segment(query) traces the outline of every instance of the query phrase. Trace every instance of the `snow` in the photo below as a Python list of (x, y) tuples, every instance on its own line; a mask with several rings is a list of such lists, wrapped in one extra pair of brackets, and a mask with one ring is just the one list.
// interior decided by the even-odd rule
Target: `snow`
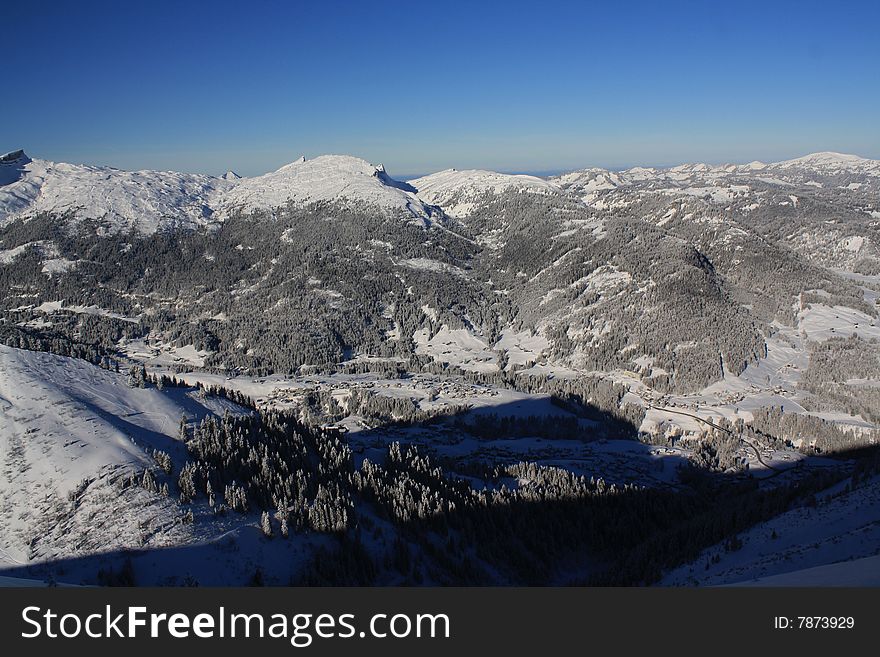
[(218, 199), (216, 206), (221, 215), (227, 215), (236, 209), (246, 212), (281, 207), (290, 202), (300, 205), (321, 201), (347, 201), (361, 203), (415, 217), (427, 219), (430, 215), (429, 209), (402, 183), (397, 183), (384, 174), (384, 170), (356, 157), (337, 155), (326, 155), (309, 160), (301, 159), (286, 165), (275, 171), (258, 177), (241, 179)]
[(30, 218), (42, 213), (73, 216), (76, 221), (97, 220), (104, 222), (111, 231), (136, 230), (146, 234), (176, 226), (191, 228), (211, 224), (238, 210), (248, 212), (281, 207), (288, 203), (303, 204), (319, 201), (336, 201), (364, 204), (427, 221), (430, 211), (406, 185), (393, 180), (380, 168), (351, 156), (323, 156), (308, 160), (302, 159), (261, 176), (243, 179), (230, 171), (222, 177), (172, 172), (144, 171), (129, 172), (112, 168), (60, 163), (30, 158), (21, 153), (0, 160), (0, 225), (17, 218)]
[[(640, 430), (649, 433), (656, 431), (661, 425), (678, 427), (682, 432), (697, 435), (707, 428), (700, 422), (680, 413), (684, 412), (704, 418), (724, 417), (731, 421), (740, 418), (751, 422), (753, 410), (770, 406), (781, 407), (787, 412), (815, 415), (840, 425), (846, 429), (865, 430), (873, 426), (860, 417), (838, 412), (810, 413), (802, 406), (807, 394), (798, 387), (802, 372), (807, 369), (809, 362), (808, 342), (821, 342), (836, 336), (843, 337), (856, 333), (865, 339), (880, 336), (875, 320), (861, 312), (841, 306), (831, 307), (813, 302), (798, 314), (798, 323), (794, 328), (773, 322), (772, 334), (766, 338), (767, 355), (755, 363), (750, 363), (744, 372), (737, 376), (727, 371), (722, 379), (693, 394), (664, 395), (660, 404), (648, 411)], [(636, 379), (625, 380), (634, 391), (639, 391), (642, 384)], [(635, 364), (649, 366), (647, 359), (637, 359)]]
[(837, 487), (817, 496), (817, 506), (794, 508), (739, 535), (744, 547), (735, 551), (728, 551), (719, 545), (704, 551), (693, 563), (677, 568), (667, 575), (661, 583), (667, 585), (722, 585), (727, 584), (794, 585), (880, 584), (880, 479), (876, 477), (849, 493)]
[(420, 329), (414, 333), (413, 339), (416, 344), (416, 354), (431, 356), (436, 361), (459, 367), (464, 370), (478, 372), (494, 372), (498, 370), (497, 355), (486, 342), (465, 329), (451, 329), (444, 323), (432, 337), (428, 329)]
[(51, 276), (52, 275), (67, 272), (76, 266), (77, 262), (62, 258), (47, 259), (43, 263), (42, 272)]
[(411, 258), (398, 261), (395, 264), (412, 269), (448, 274), (464, 278), (468, 275), (460, 268), (450, 264), (426, 258)]
[(29, 558), (31, 533), (38, 532), (42, 514), (52, 513), (84, 478), (94, 478), (118, 467), (139, 468), (152, 463), (144, 450), (154, 448), (170, 449), (183, 408), (155, 390), (128, 388), (124, 376), (97, 368), (83, 361), (0, 346), (0, 453), (4, 469), (0, 482), (0, 547), (6, 558), (18, 563)]
[(549, 342), (541, 333), (528, 331), (515, 332), (507, 328), (501, 335), (494, 348), (500, 351), (506, 351), (508, 355), (508, 369), (515, 365), (523, 365), (531, 361), (537, 361), (543, 359), (550, 346)]
[(419, 198), (430, 204), (440, 206), (450, 216), (464, 218), (470, 215), (476, 207), (475, 200), (486, 194), (499, 194), (512, 190), (547, 194), (560, 193), (559, 187), (551, 182), (534, 176), (505, 174), (482, 170), (464, 170), (448, 169), (410, 181), (411, 185), (416, 188)]
[(128, 317), (96, 306), (66, 305), (64, 301), (47, 301), (34, 308), (35, 311), (50, 315), (59, 312), (69, 312), (77, 314), (86, 314), (102, 316), (132, 323), (137, 323), (137, 319)]
[(603, 193), (630, 184), (630, 180), (640, 180), (651, 175), (651, 170), (631, 170), (623, 174), (619, 174), (598, 168), (591, 168), (561, 175), (551, 180), (562, 188), (579, 196), (582, 202), (589, 206), (600, 207), (602, 203), (598, 202)]
[(206, 358), (211, 352), (197, 350), (192, 344), (178, 347), (161, 341), (139, 339), (130, 341), (123, 345), (123, 351), (132, 358), (151, 366), (189, 365), (200, 368), (204, 366)]
[(565, 288), (557, 288), (549, 290), (540, 300), (539, 305), (545, 305), (564, 293), (568, 290), (577, 290), (578, 296), (591, 293), (604, 297), (621, 293), (633, 279), (629, 272), (621, 271), (614, 265), (602, 265), (586, 276), (573, 282)]
[(809, 340), (821, 342), (834, 337), (847, 337), (854, 334), (859, 335), (862, 339), (880, 338), (880, 330), (875, 319), (865, 313), (843, 306), (830, 307), (823, 304), (812, 303), (809, 308), (801, 311), (798, 317), (799, 327), (802, 332)]
[(843, 245), (845, 249), (852, 252), (856, 252), (860, 251), (863, 246), (865, 242), (865, 238), (860, 236), (851, 236), (845, 240)]
[(0, 264), (11, 264), (20, 256), (26, 252), (30, 248), (36, 248), (43, 258), (54, 258), (58, 256), (58, 250), (57, 246), (54, 242), (42, 240), (23, 244), (11, 249), (0, 250)]
[[(775, 185), (822, 184), (804, 177), (804, 171), (827, 175), (846, 174), (880, 176), (880, 162), (855, 156), (826, 152), (770, 164), (755, 162), (744, 165), (685, 164), (666, 169), (636, 167), (620, 173), (591, 167), (547, 180), (533, 176), (504, 174), (490, 171), (449, 169), (404, 183), (390, 179), (382, 165), (374, 166), (356, 156), (326, 155), (309, 160), (302, 158), (264, 175), (244, 179), (230, 170), (220, 178), (199, 174), (151, 171), (129, 172), (107, 167), (52, 162), (28, 157), (22, 150), (0, 157), (0, 225), (17, 218), (31, 218), (41, 213), (72, 216), (75, 221), (93, 220), (102, 222), (109, 231), (136, 230), (146, 234), (176, 226), (191, 228), (210, 225), (238, 211), (274, 210), (291, 203), (302, 205), (320, 201), (334, 201), (372, 207), (424, 223), (430, 222), (435, 204), (451, 216), (465, 218), (472, 214), (483, 195), (513, 190), (543, 194), (571, 193), (588, 205), (600, 209), (616, 207), (606, 196), (619, 188), (637, 183), (651, 185), (653, 180), (670, 182), (675, 186), (658, 191), (708, 197), (720, 204), (750, 193), (748, 186), (727, 183), (747, 179)], [(861, 182), (848, 183), (851, 190)]]
[[(185, 388), (130, 388), (126, 375), (95, 367), (85, 361), (42, 353), (0, 346), (0, 566), (13, 566), (123, 549), (164, 547), (192, 543), (192, 526), (178, 521), (182, 512), (173, 500), (151, 493), (137, 486), (121, 490), (114, 479), (153, 465), (152, 449), (167, 451), (178, 463), (184, 458), (185, 448), (176, 438), (180, 417), (198, 421), (209, 414), (240, 413), (244, 410), (226, 399), (203, 396)], [(72, 492), (77, 502), (67, 499)]]
[(880, 555), (860, 558), (785, 573), (736, 582), (733, 586), (757, 586), (780, 587), (806, 586), (819, 587), (836, 586), (859, 587), (880, 587)]
[(863, 158), (856, 155), (831, 152), (819, 152), (801, 157), (776, 163), (770, 166), (783, 169), (792, 168), (805, 168), (816, 169), (834, 172), (843, 171), (854, 171), (871, 175), (880, 175), (880, 162)]
[[(637, 185), (636, 190), (675, 196), (679, 194), (708, 198), (715, 203), (728, 203), (737, 198), (755, 198), (754, 190), (744, 183), (755, 181), (774, 186), (808, 185), (823, 188), (823, 183), (811, 179), (823, 175), (857, 175), (880, 176), (880, 161), (836, 153), (816, 153), (793, 160), (773, 163), (753, 162), (741, 165), (728, 164), (716, 165), (701, 163), (684, 164), (668, 168), (635, 167), (622, 171), (614, 172), (599, 168), (589, 168), (564, 174), (550, 180), (568, 192), (578, 195), (583, 203), (598, 209), (609, 209), (625, 203), (625, 199), (611, 196), (617, 190)], [(850, 183), (847, 189), (854, 190), (860, 188), (861, 182)], [(757, 208), (757, 203), (745, 205), (745, 211)], [(799, 199), (792, 197), (791, 202), (796, 206)], [(658, 183), (665, 183), (664, 188), (657, 188)], [(807, 178), (807, 173), (816, 174)]]
[(13, 218), (34, 216), (41, 213), (72, 214), (79, 220), (104, 220), (115, 230), (135, 229), (149, 234), (164, 225), (196, 226), (206, 224), (211, 218), (210, 200), (226, 187), (226, 181), (205, 175), (150, 171), (127, 172), (112, 168), (61, 163), (29, 158), (23, 154), (13, 161), (0, 160), (0, 225)]

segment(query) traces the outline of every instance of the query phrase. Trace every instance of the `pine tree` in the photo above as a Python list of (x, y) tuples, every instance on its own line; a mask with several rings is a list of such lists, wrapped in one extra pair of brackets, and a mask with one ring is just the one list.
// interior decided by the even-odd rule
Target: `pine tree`
[(263, 511), (261, 517), (261, 529), (264, 535), (270, 539), (273, 535), (273, 531), (269, 514), (267, 511)]
[(148, 469), (144, 471), (144, 473), (141, 482), (142, 487), (146, 490), (154, 493), (158, 492), (158, 487), (157, 483), (150, 470)]

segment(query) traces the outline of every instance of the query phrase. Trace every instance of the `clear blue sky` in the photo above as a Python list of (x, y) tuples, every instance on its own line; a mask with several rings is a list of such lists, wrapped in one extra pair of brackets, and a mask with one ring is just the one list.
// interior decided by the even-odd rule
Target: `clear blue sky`
[(316, 2), (142, 2), (18, 2), (2, 0), (2, 65), (0, 104), (0, 152), (22, 147), (34, 157), (135, 168), (157, 168), (216, 173), (232, 168), (247, 176), (271, 170), (304, 154), (351, 153), (385, 165), (392, 174), (421, 173), (454, 166), (535, 172), (580, 167), (783, 159), (826, 149), (880, 158), (880, 2), (779, 1), (745, 2), (517, 2), (444, 1)]

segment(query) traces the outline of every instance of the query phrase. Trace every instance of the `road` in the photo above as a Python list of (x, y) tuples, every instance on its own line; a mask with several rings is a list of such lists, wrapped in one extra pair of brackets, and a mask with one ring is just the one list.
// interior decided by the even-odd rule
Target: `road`
[(753, 450), (757, 460), (765, 467), (773, 471), (778, 474), (784, 471), (771, 465), (763, 460), (759, 450), (754, 444), (747, 440), (744, 436), (733, 431), (720, 426), (710, 421), (695, 414), (663, 407), (657, 406), (648, 400), (642, 397), (648, 407), (659, 411), (677, 414), (692, 418), (702, 423), (731, 435), (736, 435), (739, 441)]

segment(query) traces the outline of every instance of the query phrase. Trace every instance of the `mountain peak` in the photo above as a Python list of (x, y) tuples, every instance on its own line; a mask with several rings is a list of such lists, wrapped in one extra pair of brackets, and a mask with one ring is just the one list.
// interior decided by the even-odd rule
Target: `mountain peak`
[(376, 166), (358, 157), (347, 155), (323, 155), (307, 160), (303, 158), (283, 166), (274, 172), (243, 180), (222, 197), (220, 204), (226, 211), (233, 209), (251, 210), (281, 207), (289, 202), (306, 203), (317, 201), (337, 201), (360, 202), (425, 218), (429, 216), (429, 212), (414, 195), (415, 189), (388, 176), (382, 165)]
[(11, 151), (0, 156), (0, 163), (7, 164), (16, 163), (21, 164), (25, 164), (31, 161), (22, 148), (18, 150)]
[(809, 154), (804, 156), (776, 163), (777, 166), (791, 167), (798, 166), (838, 166), (845, 167), (873, 162), (872, 161), (856, 155), (829, 151), (823, 151)]
[(509, 191), (523, 191), (533, 193), (553, 194), (561, 191), (556, 183), (530, 175), (508, 174), (485, 170), (467, 170), (447, 169), (409, 181), (409, 186), (416, 190), (419, 198), (426, 203), (439, 206), (451, 216), (459, 218), (467, 217), (477, 207), (474, 203), (487, 194), (500, 194)]
[[(0, 156), (0, 186), (6, 186), (16, 182), (21, 179), (24, 174), (26, 166), (33, 161), (20, 149), (9, 152)], [(2, 213), (0, 213), (0, 218), (2, 218)]]
[(847, 154), (829, 151), (823, 151), (810, 154), (800, 159), (809, 160), (817, 160), (826, 161), (830, 160), (835, 161), (859, 161), (865, 159), (853, 154)]
[(221, 176), (221, 178), (228, 181), (232, 181), (241, 179), (242, 177), (233, 170), (229, 170)]

